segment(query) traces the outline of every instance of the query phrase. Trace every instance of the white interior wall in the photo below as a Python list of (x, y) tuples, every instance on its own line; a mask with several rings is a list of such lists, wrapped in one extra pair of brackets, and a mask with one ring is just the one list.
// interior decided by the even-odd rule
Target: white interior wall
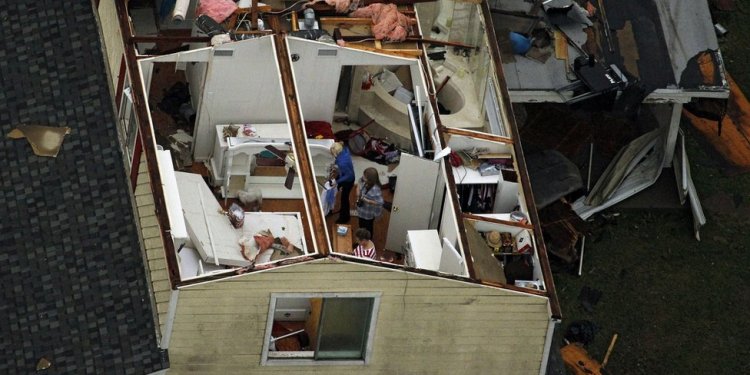
[[(291, 37), (287, 37), (287, 41), (289, 48), (290, 54), (299, 56), (299, 60), (292, 63), (294, 77), (303, 118), (310, 121), (321, 121), (332, 122), (342, 66), (351, 65), (416, 65), (416, 60), (389, 56), (346, 48), (331, 44)], [(336, 56), (319, 56), (319, 50), (336, 51)]]
[(185, 70), (186, 78), (189, 84), (189, 89), (191, 96), (191, 104), (194, 109), (199, 108), (203, 93), (203, 86), (208, 64), (207, 62), (192, 62), (187, 64)]
[[(286, 104), (282, 91), (280, 75), (272, 35), (260, 38), (236, 42), (214, 47), (209, 60), (200, 106), (196, 109), (197, 115), (194, 136), (194, 160), (206, 160), (211, 155), (215, 136), (215, 125), (238, 123), (287, 123)], [(231, 56), (216, 55), (220, 51), (231, 51)]]
[(493, 213), (510, 213), (519, 203), (519, 184), (514, 182), (504, 181), (500, 181), (496, 193), (495, 202), (493, 208)]
[(444, 200), (439, 234), (441, 238), (446, 238), (458, 249), (463, 247), (458, 242), (458, 230), (456, 218), (455, 218), (453, 206), (450, 194), (446, 194)]

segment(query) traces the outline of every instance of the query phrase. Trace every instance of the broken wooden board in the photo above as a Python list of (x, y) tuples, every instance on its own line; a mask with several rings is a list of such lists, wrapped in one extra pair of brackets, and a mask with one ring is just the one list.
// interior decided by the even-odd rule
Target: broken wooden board
[(729, 173), (740, 173), (750, 171), (750, 102), (727, 72), (726, 76), (730, 87), (730, 93), (726, 116), (722, 122), (721, 135), (719, 135), (717, 121), (701, 118), (683, 109), (683, 114), (690, 122), (694, 128), (700, 132), (703, 136), (722, 157), (728, 163), (730, 168)]
[(568, 53), (568, 45), (567, 41), (561, 31), (557, 30), (554, 30), (554, 44), (555, 56), (557, 59), (564, 60), (567, 62), (569, 54)]
[(628, 73), (629, 73), (636, 77), (640, 78), (638, 67), (638, 62), (640, 58), (631, 21), (626, 21), (623, 28), (616, 31), (620, 54), (623, 58), (623, 64)]

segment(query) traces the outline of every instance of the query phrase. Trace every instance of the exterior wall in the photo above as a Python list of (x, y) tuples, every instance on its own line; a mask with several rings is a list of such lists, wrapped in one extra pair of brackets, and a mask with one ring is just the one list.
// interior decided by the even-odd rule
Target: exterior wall
[(164, 329), (171, 291), (160, 227), (157, 220), (146, 160), (141, 158), (135, 193), (136, 204), (141, 232), (145, 247), (151, 286), (156, 304), (156, 311), (158, 315), (158, 323), (163, 336)]
[(109, 71), (113, 89), (117, 87), (120, 66), (124, 52), (122, 37), (114, 0), (107, 0), (101, 2), (98, 7), (98, 12), (102, 37), (106, 52), (106, 63)]
[[(550, 314), (546, 298), (472, 284), (330, 259), (314, 261), (180, 289), (169, 349), (170, 374), (353, 374), (486, 374), (493, 373), (529, 375), (539, 373)], [(364, 366), (260, 366), (271, 292), (363, 292), (382, 291), (376, 326), (371, 364)]]

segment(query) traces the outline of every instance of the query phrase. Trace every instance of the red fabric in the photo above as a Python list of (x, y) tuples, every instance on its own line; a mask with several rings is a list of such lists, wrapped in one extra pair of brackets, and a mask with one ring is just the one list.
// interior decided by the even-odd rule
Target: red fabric
[(255, 235), (254, 237), (255, 241), (258, 246), (260, 252), (264, 251), (270, 248), (274, 241), (273, 237), (262, 235)]
[(306, 133), (308, 138), (323, 139), (335, 139), (330, 123), (322, 121), (305, 121), (305, 125)]
[(231, 0), (200, 0), (200, 1), (195, 11), (196, 16), (206, 14), (218, 23), (222, 23), (224, 21), (239, 7)]

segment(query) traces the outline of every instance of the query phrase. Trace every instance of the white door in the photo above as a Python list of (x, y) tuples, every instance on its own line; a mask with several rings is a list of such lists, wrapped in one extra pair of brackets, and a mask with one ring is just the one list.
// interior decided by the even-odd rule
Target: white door
[(435, 192), (435, 188), (439, 174), (439, 163), (434, 161), (417, 157), (402, 152), (398, 169), (396, 188), (394, 196), (386, 242), (386, 248), (392, 251), (403, 253), (402, 248), (405, 244), (408, 230), (420, 230), (429, 229), (430, 218)]

